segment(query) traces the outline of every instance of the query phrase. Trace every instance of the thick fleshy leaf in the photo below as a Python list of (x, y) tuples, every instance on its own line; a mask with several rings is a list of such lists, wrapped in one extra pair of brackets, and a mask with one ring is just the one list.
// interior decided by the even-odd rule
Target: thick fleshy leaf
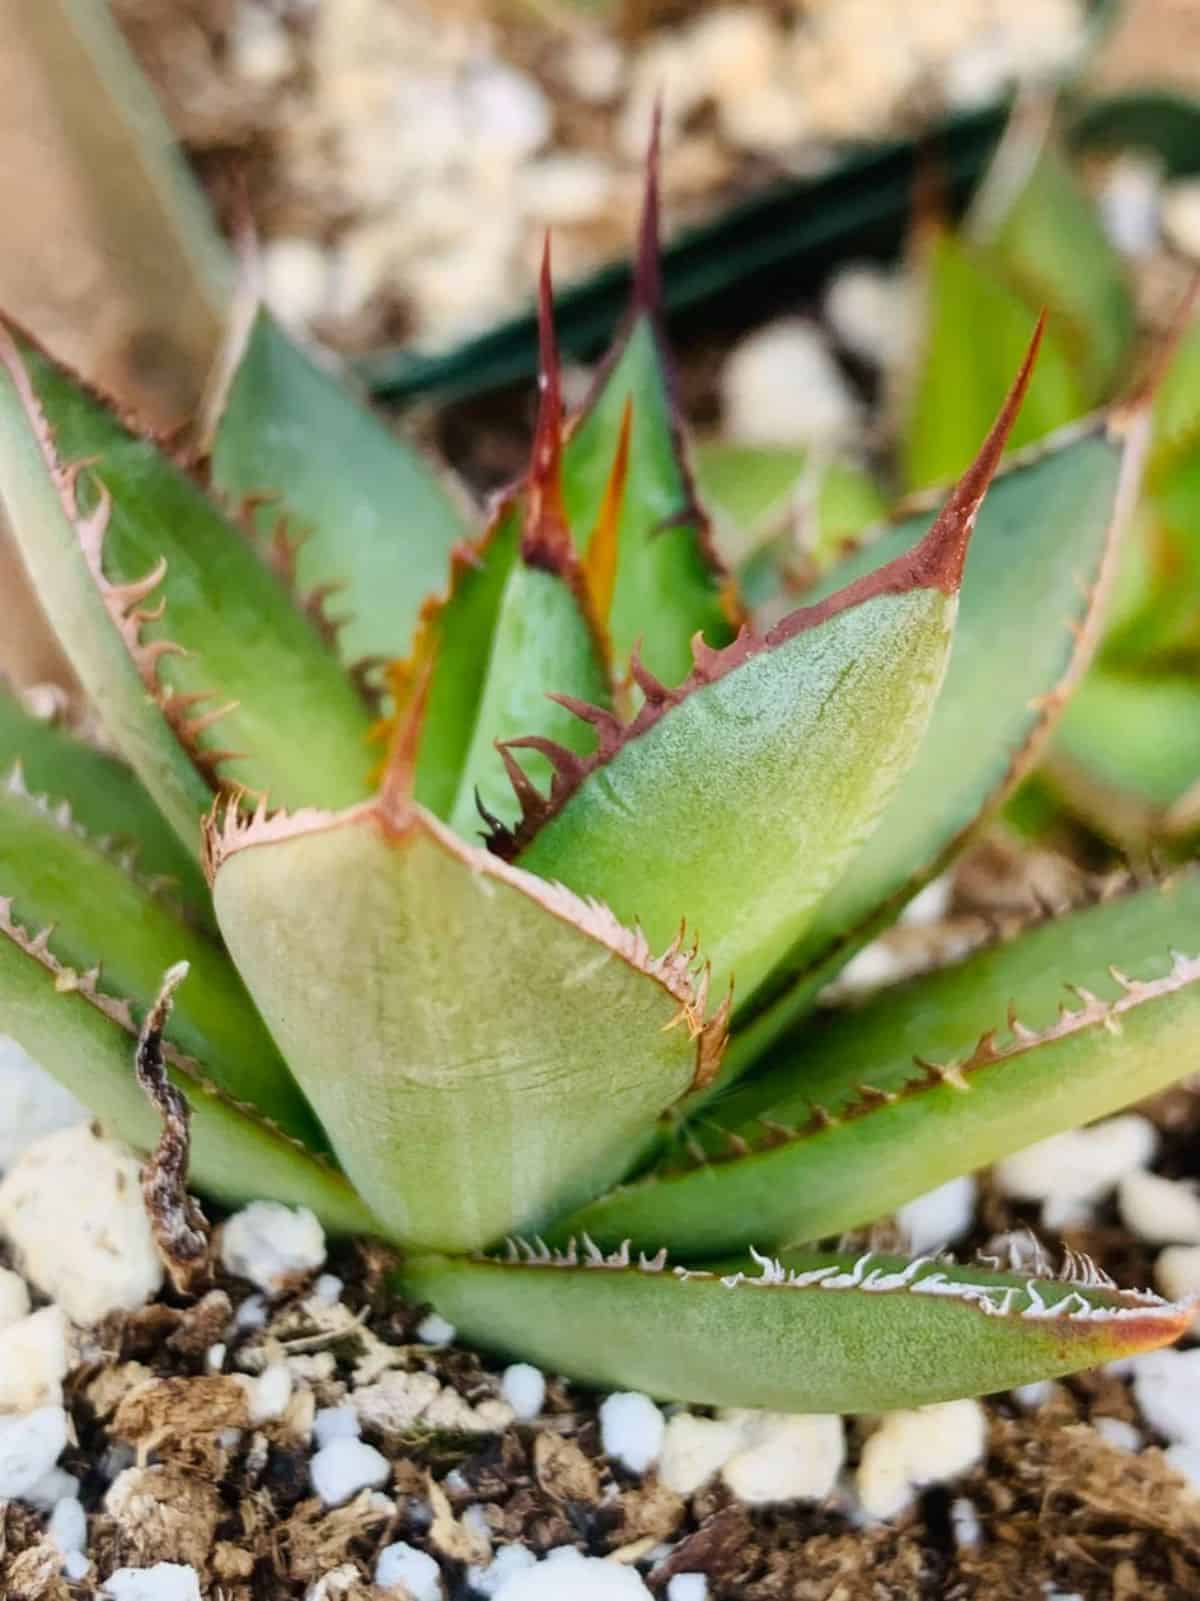
[(652, 152), (632, 306), (625, 327), (568, 439), (564, 454), (563, 493), (568, 520), (578, 547), (585, 552), (597, 529), (626, 408), (631, 410), (628, 470), (619, 524), (617, 578), (608, 624), (618, 670), (623, 672), (636, 647), (649, 670), (669, 686), (679, 683), (691, 670), (690, 640), (699, 631), (711, 645), (723, 645), (733, 634), (731, 590), (711, 538), (707, 517), (697, 500), (686, 455), (674, 387), (674, 374), (660, 324), (661, 289), (658, 258), (656, 154)]
[[(926, 242), (922, 270), (924, 285), (923, 337), (900, 447), (904, 484), (914, 489), (944, 481), (961, 471), (997, 407), (1026, 340), (1032, 312), (977, 252), (950, 232), (939, 232)], [(1084, 388), (1062, 344), (1055, 320), (1047, 326), (1037, 372), (1010, 441), (1010, 449), (1029, 444), (1083, 413), (1087, 406)], [(964, 339), (963, 329), (986, 330), (986, 338)]]
[(689, 1170), (682, 1154), (661, 1174), (613, 1193), (557, 1227), (556, 1236), (586, 1230), (602, 1244), (651, 1239), (695, 1260), (752, 1242), (760, 1248), (829, 1236), (872, 1221), (945, 1180), (992, 1162), (1033, 1141), (1112, 1112), (1159, 1090), (1192, 1069), (1200, 1042), (1200, 872), (1071, 914), (947, 969), (910, 981), (864, 1005), (815, 1022), (777, 1048), (765, 1073), (712, 1108), (693, 1130), (691, 1144), (712, 1159)]
[[(174, 757), (168, 785), (161, 770), (162, 726), (148, 755), (142, 728), (129, 732), (128, 679), (114, 696), (107, 665), (95, 659), (115, 645), (128, 653), (139, 684), (137, 716), (164, 718), (199, 766), (230, 782), (269, 792), (277, 802), (346, 804), (369, 792), (368, 714), (332, 654), (238, 529), (224, 520), (193, 483), (150, 444), (127, 433), (103, 407), (43, 356), (28, 349), (22, 363), (11, 351), (4, 400), (10, 424), (0, 437), (11, 452), (22, 451), (22, 468), (2, 472), (14, 528), (43, 603), (113, 736), (178, 828)], [(43, 478), (58, 504), (54, 525), (18, 501), (32, 448), (41, 453)], [(77, 612), (87, 584), (100, 604), (85, 621)], [(194, 778), (187, 784), (194, 830), (199, 812)], [(70, 464), (96, 463), (77, 473)]]
[(208, 832), (215, 901), (222, 931), (291, 1067), (315, 1107), (344, 1169), (393, 1234), (409, 1242), (456, 1250), (476, 1247), (514, 1227), (535, 1227), (621, 1175), (634, 1137), (695, 1081), (711, 1075), (723, 1040), (723, 1016), (704, 1021), (706, 983), (678, 944), (655, 961), (640, 936), (621, 928), (606, 911), (475, 851), (403, 795), (393, 766), (379, 803), (335, 816), (317, 813), (242, 822), (232, 810)]
[[(149, 1152), (160, 1133), (158, 1117), (139, 1086), (133, 1069), (136, 1031), (123, 1005), (79, 984), (78, 976), (61, 967), (32, 930), (16, 922), (6, 904), (0, 901), (0, 1011), (5, 1032), (124, 1139)], [(208, 1085), (201, 1069), (169, 1048), (166, 1054), (170, 1076), (185, 1095), (191, 1109), (191, 1174), (198, 1189), (230, 1205), (265, 1198), (311, 1207), (331, 1231), (352, 1235), (384, 1232), (341, 1174), (244, 1108), (236, 1106)]]
[(647, 703), (629, 726), (598, 717), (599, 750), (583, 763), (563, 756), (548, 800), (527, 792), (521, 827), (493, 842), (535, 873), (604, 898), (624, 921), (638, 921), (654, 941), (667, 939), (682, 914), (699, 930), (721, 991), (735, 977), (742, 1002), (804, 933), (816, 908), (877, 824), (917, 751), (940, 687), (951, 640), (960, 575), (974, 519), (1031, 369), (1036, 342), (985, 445), (924, 540), (856, 583), (796, 613), (762, 636), (745, 634), (723, 653), (698, 646), (693, 673), (681, 688), (669, 692), (638, 668)]
[(1017, 111), (974, 203), (971, 234), (1007, 283), (1030, 308), (1048, 307), (1050, 326), (1080, 380), (1083, 403), (1091, 407), (1109, 399), (1124, 375), (1135, 328), (1134, 310), (1121, 259), (1104, 231), (1098, 211), (1053, 135), (1050, 105), (1032, 104)]
[[(1135, 423), (1123, 436), (1101, 424), (1070, 435), (997, 477), (982, 508), (968, 555), (949, 670), (924, 743), (874, 835), (817, 911), (809, 931), (772, 975), (767, 991), (774, 1004), (753, 1022), (747, 1017), (729, 1052), (729, 1071), (748, 1061), (810, 1004), (817, 990), (949, 860), (975, 825), (994, 814), (1037, 758), (1092, 655), (1119, 538), (1136, 495), (1144, 449), (1145, 423)], [(915, 516), (899, 524), (826, 576), (816, 595), (861, 576), (922, 536), (927, 516)]]
[(337, 645), (345, 662), (402, 655), (408, 648), (421, 602), (442, 583), (451, 546), (465, 529), (464, 509), (430, 464), (372, 414), (336, 378), (315, 364), (264, 310), (259, 312), (232, 381), (212, 444), (211, 470), (213, 487), (236, 505), (247, 497), (269, 496), (253, 515), (265, 539), (285, 516), (293, 533), (301, 537), (295, 563), (296, 582), (304, 594), (332, 586), (330, 610), (339, 618)]
[(1141, 847), (1151, 840), (1193, 833), (1198, 821), (1186, 801), (1200, 781), (1200, 685), (1194, 676), (1135, 677), (1097, 669), (1088, 677), (1064, 715), (1041, 775), (1076, 814), (1100, 833), (1127, 847)]
[(660, 1257), (631, 1263), (627, 1252), (589, 1261), (514, 1248), (511, 1261), (416, 1258), (403, 1264), (399, 1280), (408, 1294), (432, 1302), (469, 1341), (598, 1386), (648, 1392), (666, 1400), (807, 1413), (872, 1412), (982, 1394), (1077, 1370), (1171, 1342), (1187, 1330), (1194, 1310), (1146, 1293), (1120, 1293), (1097, 1282), (1031, 1279), (978, 1266), (951, 1266), (923, 1258), (913, 1263), (877, 1254), (744, 1259), (705, 1271), (674, 1272)]
[(182, 960), (189, 964), (191, 978), (178, 995), (166, 1036), (183, 1053), (204, 1062), (206, 1074), (222, 1093), (249, 1103), (293, 1135), (319, 1147), (322, 1142), (316, 1122), (289, 1074), (228, 958), (208, 935), (184, 922), (155, 882), (139, 877), (89, 837), (73, 816), (69, 804), (29, 792), (19, 764), (0, 777), (0, 894), (11, 902), (13, 915), (24, 929), (47, 930), (47, 952), (82, 985), (101, 985), (111, 999), (130, 1003), (140, 1013), (155, 1000), (164, 968)]
[[(407, 738), (405, 699), (419, 691), (426, 699), (414, 788), (415, 797), (467, 839), (481, 832), (481, 814), (512, 826), (519, 810), (498, 744), (530, 736), (555, 742), (581, 755), (594, 745), (593, 732), (555, 696), (580, 699), (607, 708), (611, 698), (606, 642), (562, 509), (560, 476), (562, 421), (558, 363), (550, 320), (549, 259), (543, 265), (543, 342), (542, 401), (531, 469), (523, 489), (503, 498), (479, 543), (454, 548), (448, 597), (424, 608), (413, 659), (405, 664), (397, 688), (396, 738)], [(546, 757), (532, 753), (532, 777), (547, 783), (553, 771)]]
[(8, 773), (19, 762), (29, 789), (59, 799), (69, 797), (74, 818), (95, 839), (106, 841), (118, 854), (127, 855), (140, 873), (168, 882), (170, 893), (200, 927), (213, 925), (210, 897), (197, 863), (182, 845), (148, 797), (132, 770), (117, 758), (90, 745), (62, 727), (26, 712), (17, 697), (0, 685), (0, 772)]

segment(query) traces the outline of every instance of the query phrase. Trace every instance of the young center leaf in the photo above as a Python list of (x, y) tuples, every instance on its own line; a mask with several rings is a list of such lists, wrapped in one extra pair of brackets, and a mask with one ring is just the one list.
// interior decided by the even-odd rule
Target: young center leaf
[(731, 638), (736, 620), (731, 588), (712, 541), (708, 519), (698, 502), (686, 454), (676, 397), (674, 371), (662, 329), (658, 228), (658, 132), (651, 147), (632, 304), (625, 324), (568, 439), (564, 455), (563, 492), (566, 510), (575, 541), (585, 553), (596, 536), (612, 466), (613, 449), (627, 406), (631, 414), (628, 477), (619, 521), (616, 586), (608, 622), (618, 673), (624, 673), (636, 649), (650, 672), (670, 687), (678, 684), (692, 670), (691, 640), (698, 631), (710, 645), (719, 646)]
[(625, 922), (639, 921), (653, 942), (668, 939), (682, 913), (700, 933), (720, 992), (735, 978), (743, 1002), (807, 926), (817, 905), (869, 835), (916, 754), (940, 687), (950, 646), (962, 567), (976, 514), (1029, 380), (1037, 344), (1036, 334), (1017, 380), (982, 449), (925, 539), (893, 561), (815, 605), (798, 611), (760, 637), (747, 633), (721, 653), (696, 642), (694, 671), (680, 688), (669, 691), (634, 661), (646, 703), (628, 726), (597, 714), (599, 750), (582, 762), (562, 752), (548, 799), (525, 792), (523, 820), (515, 831), (498, 831), (492, 843), (527, 869), (604, 899)]
[(633, 1389), (694, 1404), (765, 1408), (801, 1413), (872, 1412), (985, 1394), (1091, 1366), (1171, 1342), (1191, 1323), (1192, 1307), (1172, 1305), (1151, 1294), (1122, 1293), (1094, 1278), (1080, 1282), (1026, 1278), (977, 1265), (950, 1266), (925, 1258), (911, 1263), (872, 1253), (838, 1256), (790, 1253), (778, 1259), (756, 1255), (705, 1269), (672, 1269), (664, 1252), (631, 1257), (628, 1245), (607, 1258), (593, 1248), (556, 1252), (514, 1241), (507, 1260), (417, 1257), (402, 1264), (399, 1284), (414, 1298), (431, 1301), (472, 1342), (603, 1388)]

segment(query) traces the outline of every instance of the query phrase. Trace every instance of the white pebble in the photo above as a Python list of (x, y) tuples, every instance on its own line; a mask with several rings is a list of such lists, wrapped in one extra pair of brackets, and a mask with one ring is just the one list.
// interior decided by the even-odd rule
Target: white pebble
[(0, 1500), (21, 1498), (53, 1468), (67, 1441), (67, 1418), (62, 1406), (46, 1406), (21, 1416), (0, 1416)]
[(497, 60), (479, 69), (466, 84), (466, 109), (477, 154), (493, 159), (498, 155), (507, 163), (514, 163), (533, 155), (549, 136), (552, 122), (551, 108), (540, 86), (534, 78)]
[(1162, 223), (1167, 239), (1174, 248), (1194, 259), (1200, 259), (1200, 179), (1190, 178), (1168, 184), (1164, 194), (1162, 208)]
[(430, 1555), (402, 1541), (388, 1545), (379, 1553), (374, 1576), (375, 1584), (385, 1590), (403, 1587), (408, 1601), (442, 1601), (444, 1593), (438, 1564)]
[(377, 1450), (358, 1438), (336, 1438), (313, 1454), (309, 1466), (313, 1488), (326, 1506), (340, 1505), (365, 1488), (378, 1489), (390, 1478), (390, 1467), (386, 1458)]
[(688, 1572), (674, 1575), (668, 1583), (666, 1594), (667, 1601), (707, 1601), (708, 1593), (707, 1577), (702, 1572)]
[(913, 321), (908, 303), (909, 295), (903, 280), (871, 263), (851, 263), (837, 271), (825, 292), (823, 310), (836, 338), (845, 349), (862, 360), (889, 370), (904, 356)]
[(1157, 1131), (1148, 1119), (1136, 1114), (1126, 1114), (1089, 1127), (1054, 1135), (1004, 1159), (994, 1167), (994, 1176), (1002, 1193), (1022, 1200), (1097, 1200), (1111, 1190), (1128, 1174), (1150, 1163), (1158, 1143)]
[(740, 1424), (680, 1412), (667, 1421), (660, 1457), (659, 1478), (666, 1487), (681, 1495), (691, 1495), (713, 1477), (743, 1443), (744, 1432)]
[(949, 1482), (974, 1466), (984, 1455), (987, 1427), (986, 1416), (978, 1401), (966, 1399), (913, 1411), (887, 1413), (878, 1429), (866, 1440), (857, 1474), (857, 1488), (862, 1507), (869, 1517), (883, 1519), (897, 1515), (911, 1503), (915, 1489), (932, 1484)]
[(1132, 258), (1145, 257), (1156, 247), (1159, 233), (1162, 181), (1159, 163), (1136, 155), (1124, 154), (1113, 163), (1096, 196), (1099, 213), (1107, 237), (1119, 252)]
[(358, 1438), (360, 1433), (359, 1421), (353, 1406), (342, 1405), (337, 1407), (317, 1409), (313, 1422), (313, 1437), (319, 1449), (337, 1439)]
[(500, 1547), (489, 1564), (485, 1566), (472, 1565), (468, 1571), (468, 1582), (471, 1588), (486, 1597), (494, 1597), (501, 1589), (506, 1579), (515, 1573), (536, 1566), (537, 1559), (532, 1552), (522, 1545), (514, 1543)]
[(1186, 1351), (1164, 1350), (1151, 1352), (1137, 1358), (1134, 1367), (1134, 1396), (1142, 1416), (1150, 1426), (1171, 1441), (1200, 1446), (1200, 1347)]
[(293, 1383), (291, 1371), (284, 1362), (270, 1364), (258, 1377), (237, 1375), (246, 1391), (249, 1410), (250, 1422), (255, 1425), (279, 1419), (286, 1411), (292, 1395)]
[(61, 1500), (76, 1497), (80, 1487), (80, 1479), (59, 1467), (53, 1467), (41, 1477), (20, 1497), (25, 1503), (39, 1511), (49, 1514)]
[(544, 1403), (546, 1386), (544, 1376), (540, 1370), (529, 1364), (520, 1363), (509, 1366), (503, 1373), (501, 1383), (501, 1393), (512, 1409), (515, 1417), (522, 1421), (528, 1421), (540, 1415)]
[(63, 1497), (55, 1504), (47, 1526), (47, 1534), (63, 1553), (85, 1551), (87, 1543), (87, 1523), (85, 1510), (77, 1497)]
[(961, 1497), (953, 1501), (950, 1508), (950, 1523), (956, 1546), (960, 1549), (977, 1548), (982, 1542), (982, 1527), (976, 1506), (969, 1498)]
[(30, 1311), (30, 1300), (28, 1288), (23, 1278), (12, 1270), (0, 1266), (0, 1331), (26, 1317)]
[(416, 1329), (416, 1336), (421, 1343), (434, 1347), (443, 1347), (452, 1344), (457, 1332), (455, 1326), (436, 1312), (429, 1314), (421, 1320)]
[(627, 1601), (651, 1601), (651, 1595), (641, 1578), (633, 1569), (609, 1560), (582, 1556), (568, 1547), (550, 1554), (534, 1567), (524, 1567), (508, 1575), (494, 1595), (494, 1601), (568, 1601)]
[(1144, 1442), (1140, 1433), (1133, 1425), (1124, 1420), (1110, 1417), (1099, 1417), (1092, 1420), (1092, 1424), (1096, 1431), (1106, 1442), (1115, 1447), (1130, 1452), (1138, 1452)]
[(0, 1412), (27, 1412), (39, 1407), (59, 1404), (62, 1399), (62, 1383), (69, 1366), (66, 1319), (60, 1306), (47, 1306), (0, 1331)]
[(64, 1556), (62, 1565), (63, 1573), (68, 1580), (74, 1583), (80, 1583), (88, 1576), (92, 1565), (90, 1560), (84, 1552), (74, 1551), (68, 1551)]
[(643, 1473), (658, 1459), (665, 1431), (665, 1421), (662, 1413), (650, 1398), (637, 1392), (619, 1392), (607, 1396), (599, 1411), (602, 1444), (605, 1454), (619, 1461), (633, 1473)]
[(85, 1107), (32, 1059), (14, 1039), (0, 1034), (0, 1174), (13, 1165), (28, 1146), (45, 1135), (60, 1129), (85, 1122), (89, 1114)]
[(238, 1307), (235, 1316), (235, 1327), (240, 1331), (254, 1331), (265, 1327), (269, 1316), (269, 1312), (266, 1300), (262, 1295), (255, 1294), (246, 1298)]
[(246, 1279), (268, 1294), (279, 1293), (293, 1279), (306, 1276), (322, 1266), (326, 1255), (324, 1231), (316, 1216), (306, 1207), (289, 1208), (279, 1202), (253, 1202), (227, 1220), (221, 1232), (221, 1259), (226, 1271), (232, 1275)]
[(218, 1374), (222, 1372), (227, 1354), (227, 1347), (225, 1343), (219, 1342), (208, 1348), (205, 1355), (205, 1367), (211, 1373)]
[(915, 1198), (898, 1209), (896, 1219), (914, 1256), (933, 1253), (962, 1238), (973, 1225), (977, 1187), (974, 1175), (966, 1174), (952, 1179)]
[(313, 1294), (316, 1299), (328, 1304), (333, 1304), (339, 1301), (344, 1287), (342, 1279), (334, 1274), (324, 1273), (318, 1276), (313, 1287)]
[(156, 1294), (162, 1283), (162, 1269), (142, 1200), (139, 1158), (125, 1144), (95, 1135), (90, 1125), (80, 1125), (45, 1136), (29, 1147), (0, 1184), (0, 1229), (8, 1236), (23, 1273), (76, 1323), (91, 1327), (113, 1311), (137, 1309)]
[(1136, 1171), (1122, 1178), (1118, 1191), (1118, 1206), (1121, 1217), (1128, 1228), (1141, 1238), (1155, 1244), (1200, 1245), (1200, 1198), (1193, 1184), (1166, 1178), (1152, 1172)]
[(1013, 1398), (1022, 1409), (1028, 1411), (1037, 1410), (1047, 1403), (1054, 1394), (1057, 1387), (1053, 1380), (1045, 1379), (1019, 1386), (1012, 1391)]
[(740, 1500), (753, 1505), (787, 1501), (820, 1501), (832, 1490), (844, 1460), (844, 1430), (840, 1415), (794, 1415), (766, 1412), (734, 1412), (723, 1416), (742, 1427), (744, 1443), (722, 1468), (723, 1481)]
[(726, 429), (732, 437), (759, 444), (809, 444), (821, 448), (834, 448), (856, 432), (860, 410), (818, 327), (801, 319), (786, 319), (766, 325), (740, 342), (730, 354), (720, 379)]
[(198, 1576), (192, 1566), (163, 1562), (144, 1568), (125, 1567), (114, 1572), (102, 1587), (103, 1593), (117, 1601), (201, 1601)]
[(1200, 1246), (1169, 1246), (1158, 1254), (1155, 1262), (1154, 1275), (1155, 1285), (1161, 1293), (1173, 1302), (1181, 1302), (1200, 1296)]
[(1200, 1445), (1178, 1443), (1169, 1447), (1164, 1453), (1164, 1460), (1186, 1480), (1189, 1488), (1195, 1493), (1200, 1494)]
[(308, 238), (283, 236), (267, 242), (261, 250), (261, 268), (264, 297), (273, 312), (289, 327), (302, 330), (323, 312), (329, 296), (331, 277), (330, 258), (319, 244)]

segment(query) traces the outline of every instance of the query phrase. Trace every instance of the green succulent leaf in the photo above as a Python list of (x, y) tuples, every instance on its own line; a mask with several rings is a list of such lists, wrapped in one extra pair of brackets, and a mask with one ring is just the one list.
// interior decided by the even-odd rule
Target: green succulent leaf
[(564, 756), (548, 799), (526, 792), (520, 829), (492, 842), (530, 870), (582, 892), (602, 895), (622, 920), (639, 922), (654, 942), (668, 939), (682, 909), (702, 935), (719, 991), (736, 978), (742, 1003), (803, 934), (820, 903), (871, 833), (917, 753), (940, 687), (950, 647), (961, 567), (972, 524), (1031, 371), (1035, 339), (1008, 400), (978, 456), (923, 541), (825, 600), (793, 614), (761, 637), (745, 634), (723, 653), (698, 645), (693, 674), (672, 692), (636, 667), (647, 702), (629, 726), (598, 716), (599, 751), (581, 763)]
[(1193, 1311), (1147, 1294), (1122, 1294), (1106, 1287), (919, 1260), (913, 1263), (869, 1253), (856, 1257), (790, 1253), (778, 1261), (762, 1257), (679, 1274), (659, 1256), (630, 1262), (628, 1250), (590, 1260), (514, 1245), (509, 1261), (418, 1257), (404, 1262), (399, 1279), (408, 1295), (432, 1302), (468, 1340), (594, 1385), (634, 1389), (690, 1403), (757, 1407), (802, 1413), (871, 1412), (984, 1394), (1094, 1365), (1170, 1342), (1188, 1327)]
[[(35, 930), (20, 923), (8, 903), (0, 900), (0, 1010), (6, 1032), (120, 1136), (142, 1150), (153, 1150), (160, 1133), (159, 1119), (137, 1083), (133, 1065), (137, 1031), (126, 1005), (79, 981), (79, 976), (59, 964)], [(170, 1077), (185, 1095), (191, 1110), (191, 1175), (198, 1188), (230, 1206), (262, 1198), (311, 1207), (331, 1232), (376, 1235), (382, 1228), (339, 1173), (246, 1108), (236, 1105), (213, 1088), (197, 1065), (169, 1048), (166, 1053)]]
[[(287, 803), (348, 804), (369, 792), (368, 714), (333, 656), (240, 532), (220, 516), (191, 480), (148, 443), (127, 433), (103, 407), (42, 355), (27, 349), (23, 361), (10, 351), (0, 446), (11, 459), (0, 470), (16, 534), (44, 606), (117, 742), (185, 841), (194, 839), (209, 790), (196, 771), (181, 779), (183, 752), (168, 754), (172, 731), (198, 767)], [(111, 658), (119, 649), (130, 665), (115, 681)], [(73, 472), (69, 465), (94, 461), (97, 466)], [(41, 457), (41, 483), (32, 452)]]
[(1080, 380), (1083, 405), (1092, 407), (1110, 398), (1124, 373), (1135, 330), (1134, 309), (1121, 260), (1106, 234), (1097, 211), (1053, 133), (1049, 104), (1031, 104), (1017, 111), (974, 203), (971, 236), (1029, 308), (1049, 307), (1052, 330)]
[(699, 631), (711, 645), (723, 645), (733, 634), (732, 592), (712, 541), (707, 517), (697, 500), (686, 455), (674, 389), (674, 375), (660, 325), (661, 289), (658, 266), (656, 153), (652, 152), (633, 302), (627, 323), (565, 445), (562, 497), (577, 546), (586, 554), (595, 539), (612, 471), (614, 450), (627, 407), (631, 414), (628, 471), (618, 530), (616, 586), (607, 620), (618, 671), (623, 672), (636, 648), (650, 671), (668, 685), (680, 683), (692, 668), (690, 641)]
[[(1145, 446), (1144, 421), (1121, 433), (1101, 423), (1069, 435), (997, 477), (980, 511), (966, 564), (950, 665), (925, 740), (872, 838), (819, 907), (807, 932), (772, 975), (763, 997), (771, 1002), (755, 1020), (746, 1016), (728, 1055), (727, 1070), (733, 1073), (807, 1008), (818, 989), (948, 861), (972, 829), (997, 810), (1035, 760), (1091, 658), (1116, 547), (1136, 494)], [(815, 591), (817, 598), (889, 561), (924, 535), (928, 513), (901, 522), (828, 574)]]
[(26, 712), (17, 697), (0, 686), (0, 772), (8, 773), (19, 761), (28, 787), (36, 793), (70, 798), (74, 818), (94, 839), (106, 841), (113, 851), (130, 856), (139, 873), (161, 881), (196, 925), (215, 930), (209, 893), (196, 861), (185, 850), (124, 761), (98, 749), (59, 726)]
[(470, 847), (406, 797), (405, 776), (394, 763), (379, 803), (336, 816), (316, 813), (241, 821), (232, 810), (208, 832), (216, 909), (230, 949), (354, 1184), (392, 1232), (408, 1241), (448, 1249), (472, 1249), (514, 1227), (534, 1227), (621, 1176), (634, 1138), (698, 1078), (710, 1077), (723, 1041), (723, 1014), (706, 1021), (704, 980), (678, 944), (654, 961), (641, 937), (622, 928), (604, 909), (521, 873)]
[(164, 966), (184, 959), (192, 973), (174, 1009), (166, 1037), (185, 1054), (205, 1062), (207, 1074), (222, 1092), (252, 1104), (287, 1132), (318, 1147), (322, 1144), (319, 1128), (275, 1048), (228, 958), (207, 935), (184, 922), (153, 882), (137, 876), (94, 841), (74, 819), (69, 804), (30, 792), (18, 764), (0, 779), (0, 889), (22, 927), (48, 931), (47, 950), (64, 971), (76, 974), (78, 983), (93, 987), (99, 982), (108, 996), (144, 1010), (156, 995)]
[(678, 1155), (663, 1172), (603, 1198), (556, 1227), (555, 1237), (585, 1230), (602, 1245), (652, 1237), (689, 1259), (717, 1255), (751, 1238), (761, 1248), (828, 1236), (870, 1222), (951, 1177), (991, 1163), (1040, 1138), (1112, 1112), (1163, 1088), (1189, 1070), (1200, 1033), (1200, 955), (1176, 954), (1200, 951), (1200, 872), (1070, 914), (946, 969), (912, 980), (857, 1008), (830, 1015), (777, 1046), (762, 1075), (718, 1104), (690, 1132), (690, 1145), (712, 1158), (698, 1169)]
[[(560, 474), (562, 423), (558, 365), (550, 322), (548, 275), (543, 271), (543, 375), (542, 404), (531, 472), (524, 489), (503, 498), (480, 542), (456, 548), (452, 556), (450, 588), (446, 601), (425, 607), (414, 655), (397, 687), (399, 737), (403, 737), (405, 698), (419, 691), (426, 699), (415, 783), (415, 798), (467, 839), (480, 831), (481, 813), (504, 826), (515, 824), (518, 807), (499, 746), (505, 741), (546, 740), (582, 756), (595, 744), (591, 730), (561, 702), (566, 696), (608, 709), (611, 700), (606, 641), (584, 570), (574, 550), (562, 507)], [(533, 749), (529, 758), (532, 779), (547, 783), (554, 772), (546, 756)]]
[(295, 581), (304, 594), (329, 589), (339, 618), (336, 644), (345, 662), (401, 655), (408, 649), (422, 600), (442, 582), (451, 546), (464, 532), (464, 511), (447, 486), (420, 454), (367, 410), (346, 387), (303, 352), (265, 311), (259, 310), (232, 380), (212, 443), (212, 486), (235, 505), (248, 498), (267, 497), (252, 515), (265, 542), (284, 516), (300, 539), (295, 562)]
[(1200, 821), (1195, 809), (1195, 787), (1200, 781), (1200, 685), (1193, 674), (1144, 678), (1096, 669), (1088, 677), (1063, 715), (1050, 753), (1042, 768), (1044, 779), (1073, 812), (1105, 836), (1126, 847), (1141, 847), (1152, 840), (1193, 833)]
[[(900, 445), (901, 474), (907, 487), (918, 488), (946, 481), (962, 470), (996, 409), (1027, 338), (1031, 309), (1000, 278), (984, 256), (953, 234), (941, 230), (925, 242), (922, 266), (925, 306), (922, 343)], [(1059, 426), (1082, 415), (1088, 404), (1082, 381), (1063, 346), (1056, 320), (1048, 323), (1038, 367), (1009, 444), (1012, 449), (1037, 441)], [(987, 329), (987, 339), (964, 340), (963, 329)]]

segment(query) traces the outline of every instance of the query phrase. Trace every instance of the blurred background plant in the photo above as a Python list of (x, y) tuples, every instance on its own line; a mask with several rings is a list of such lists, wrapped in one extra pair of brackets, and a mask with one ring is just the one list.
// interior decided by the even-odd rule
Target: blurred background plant
[[(52, 350), (163, 432), (189, 413), (210, 376), (237, 273), (172, 142), (175, 135), (229, 234), (249, 211), (257, 237), (253, 275), (279, 321), (330, 359), (345, 358), (478, 493), (520, 470), (531, 422), (533, 331), (526, 296), (545, 229), (554, 233), (568, 383), (578, 395), (624, 296), (623, 268), (611, 266), (633, 224), (641, 153), (655, 94), (662, 91), (668, 301), (674, 314), (684, 408), (704, 435), (696, 466), (727, 554), (764, 610), (787, 602), (898, 499), (954, 475), (995, 408), (1033, 310), (1051, 308), (1046, 350), (1014, 443), (1019, 449), (1113, 398), (1185, 299), (1200, 242), (1200, 7), (1173, 0), (1115, 6), (1078, 0), (814, 1), (784, 5), (529, 0), (375, 3), (371, 0), (114, 0), (116, 26), (85, 0), (58, 0), (15, 17), (0, 55), (0, 136), (15, 154), (0, 176), (8, 230), (0, 297)], [(1200, 333), (1186, 337), (1159, 402), (1157, 442), (1135, 533), (1127, 542), (1103, 651), (1041, 769), (1008, 810), (1016, 829), (1086, 855), (1100, 843), (1134, 853), (1191, 848), (1200, 827), (1200, 406), (1195, 399)], [(5, 550), (3, 668), (19, 683), (70, 681)]]

